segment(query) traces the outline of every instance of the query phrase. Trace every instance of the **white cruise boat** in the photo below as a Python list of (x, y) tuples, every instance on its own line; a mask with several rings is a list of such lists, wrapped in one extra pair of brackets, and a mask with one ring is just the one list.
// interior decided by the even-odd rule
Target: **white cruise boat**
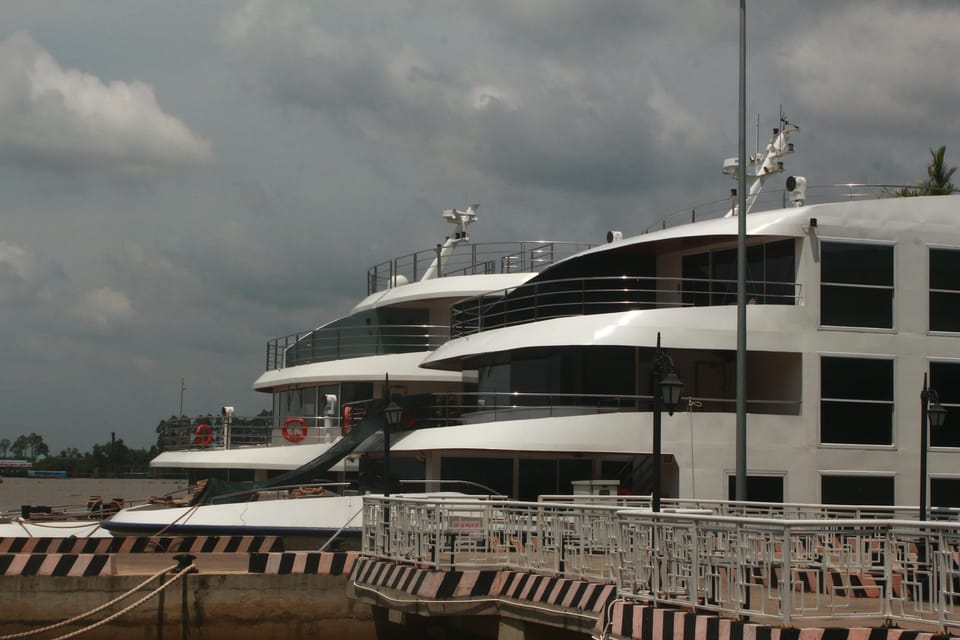
[[(445, 469), (445, 461), (478, 450), (493, 458), (469, 480), (487, 481), (496, 473), (501, 491), (526, 499), (543, 492), (568, 492), (570, 478), (618, 479), (621, 492), (648, 494), (653, 486), (651, 380), (660, 339), (686, 389), (679, 410), (662, 416), (662, 493), (664, 497), (732, 500), (736, 474), (737, 216), (670, 225), (628, 239), (612, 232), (611, 242), (559, 262), (518, 287), (461, 301), (454, 307), (451, 339), (427, 357), (422, 366), (436, 370), (477, 371), (480, 411), (459, 425), (411, 433), (393, 448), (426, 456), (429, 468)], [(954, 196), (896, 197), (858, 185), (843, 185), (837, 202), (812, 203), (818, 192), (802, 178), (787, 178), (788, 191), (774, 194), (786, 206), (747, 215), (746, 396), (747, 498), (775, 502), (918, 506), (921, 482), (921, 393), (927, 383), (946, 412), (945, 425), (929, 430), (929, 504), (936, 507), (960, 507), (960, 351), (960, 199)], [(782, 174), (782, 157), (794, 149), (787, 139), (796, 129), (784, 121), (765, 151), (752, 156), (748, 208), (755, 202), (763, 181)], [(735, 163), (727, 161), (724, 171), (736, 176)]]
[[(345, 437), (362, 423), (368, 401), (384, 396), (388, 378), (391, 395), (398, 399), (432, 393), (448, 397), (476, 391), (476, 372), (436, 371), (418, 367), (423, 358), (449, 338), (451, 305), (458, 300), (493, 290), (518, 286), (552, 263), (589, 248), (590, 244), (548, 241), (516, 241), (504, 243), (470, 243), (466, 228), (477, 220), (478, 205), (443, 211), (443, 218), (455, 226), (455, 232), (435, 248), (392, 259), (367, 270), (367, 295), (347, 316), (314, 329), (268, 341), (265, 372), (253, 383), (256, 390), (272, 394), (273, 415), (247, 419), (234, 416), (232, 407), (224, 407), (220, 416), (163, 425), (164, 451), (150, 463), (154, 470), (187, 470), (192, 483), (211, 478), (236, 483), (272, 484), (269, 491), (258, 490), (258, 503), (197, 505), (190, 499), (166, 500), (122, 511), (105, 526), (115, 533), (264, 533), (328, 535), (346, 525), (349, 530), (359, 530), (360, 493), (384, 490), (382, 456), (352, 452), (358, 442), (347, 442)], [(311, 461), (340, 451), (348, 452), (320, 468), (308, 479), (278, 490), (271, 479), (296, 471)], [(424, 478), (423, 460), (401, 459), (391, 468), (394, 476)], [(291, 493), (302, 499), (284, 506), (263, 499)], [(290, 513), (278, 518), (273, 509), (290, 508)], [(324, 497), (306, 508), (303, 498)], [(402, 428), (413, 426), (408, 415)]]
[[(674, 226), (675, 217), (634, 238), (611, 231), (607, 244), (576, 253), (497, 287), (489, 275), (470, 292), (466, 286), (437, 295), (438, 282), (403, 283), (390, 268), (385, 291), (376, 287), (353, 315), (380, 309), (388, 300), (398, 309), (436, 301), (429, 320), (440, 323), (452, 301), (449, 338), (409, 355), (410, 370), (388, 370), (404, 396), (418, 395), (420, 407), (391, 439), (391, 475), (422, 481), (470, 480), (517, 499), (567, 493), (584, 486), (648, 495), (654, 486), (652, 380), (659, 339), (685, 389), (681, 407), (662, 418), (660, 489), (664, 498), (732, 499), (735, 472), (737, 307), (736, 260), (738, 216), (698, 208), (680, 215), (690, 222)], [(799, 178), (787, 178), (789, 192), (777, 192), (777, 207), (761, 211), (763, 183), (784, 175), (782, 157), (793, 150), (787, 139), (796, 129), (783, 122), (764, 152), (751, 156), (747, 216), (747, 497), (753, 500), (799, 503), (917, 505), (921, 481), (921, 393), (926, 379), (947, 412), (946, 425), (929, 431), (929, 493), (931, 506), (960, 507), (960, 426), (953, 415), (960, 402), (960, 201), (952, 196), (897, 198), (862, 184), (820, 189)], [(371, 356), (272, 367), (268, 355), (268, 370), (255, 385), (274, 394), (277, 426), (322, 404), (299, 400), (304, 388), (340, 408), (381, 393), (384, 366), (369, 367), (366, 393), (350, 395), (342, 386)], [(175, 528), (217, 508), (215, 504), (168, 515), (133, 508), (120, 512), (109, 525), (115, 532), (162, 524)], [(383, 477), (383, 439), (368, 438), (350, 453), (357, 460), (361, 492), (376, 485), (365, 480)], [(298, 336), (273, 350), (290, 362), (309, 344)], [(273, 523), (294, 522), (290, 500), (268, 508)], [(253, 524), (248, 516), (233, 514), (232, 528)], [(728, 160), (723, 172), (736, 176), (737, 166)], [(439, 374), (463, 377), (426, 379)]]

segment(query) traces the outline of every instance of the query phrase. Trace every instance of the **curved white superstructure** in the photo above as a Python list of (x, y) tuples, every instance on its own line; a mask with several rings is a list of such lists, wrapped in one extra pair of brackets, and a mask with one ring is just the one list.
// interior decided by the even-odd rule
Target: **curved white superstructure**
[[(790, 277), (764, 283), (762, 274), (752, 274), (754, 295), (747, 307), (748, 473), (763, 498), (794, 502), (869, 502), (915, 506), (919, 492), (921, 389), (926, 375), (950, 414), (960, 395), (960, 309), (960, 265), (960, 198), (922, 197), (829, 203), (748, 215), (748, 246), (763, 269), (763, 251), (776, 252), (767, 267), (790, 271)], [(509, 378), (508, 389), (575, 394), (587, 377), (565, 386), (530, 379), (554, 371), (549, 365), (538, 368), (529, 363), (566, 354), (620, 356), (638, 396), (649, 395), (649, 374), (659, 333), (692, 402), (663, 419), (663, 452), (668, 458), (664, 481), (669, 496), (726, 499), (735, 468), (734, 359), (737, 335), (735, 298), (727, 281), (710, 272), (703, 278), (690, 277), (696, 269), (718, 263), (723, 274), (736, 241), (736, 217), (689, 224), (622, 240), (581, 253), (553, 266), (511, 293), (478, 322), (491, 329), (466, 330), (427, 356), (422, 366), (444, 370), (479, 369), (479, 393), (498, 384), (496, 377)], [(583, 428), (591, 435), (592, 449), (650, 456), (650, 412), (629, 410), (584, 417), (522, 418), (511, 425), (521, 443), (554, 427), (559, 450), (563, 450), (570, 429)], [(960, 434), (950, 433), (950, 419), (943, 431), (932, 431), (928, 455), (930, 491), (934, 506), (953, 506), (960, 498)], [(764, 285), (776, 290), (778, 299), (765, 298)], [(490, 429), (491, 439), (502, 442), (499, 429)], [(638, 291), (648, 297), (642, 302), (630, 301)], [(466, 438), (464, 448), (477, 446), (477, 438)], [(630, 434), (617, 427), (633, 424)], [(633, 272), (624, 269), (646, 260)], [(627, 309), (609, 312), (614, 303)], [(441, 448), (444, 438), (430, 438)], [(409, 437), (400, 446), (415, 446)]]
[[(444, 212), (461, 232), (402, 269), (400, 258), (369, 271), (370, 294), (345, 319), (268, 343), (267, 368), (253, 386), (274, 396), (271, 447), (164, 452), (153, 466), (254, 471), (256, 480), (320, 454), (364, 411), (364, 400), (385, 395), (384, 373), (395, 399), (411, 398), (391, 439), (390, 467), (385, 468), (383, 436), (378, 433), (359, 444), (336, 469), (360, 491), (379, 491), (403, 478), (424, 482), (470, 481), (517, 499), (567, 493), (589, 481), (627, 493), (649, 493), (656, 484), (664, 497), (720, 499), (732, 498), (735, 471), (737, 310), (736, 301), (737, 217), (728, 215), (629, 237), (611, 231), (609, 244), (563, 254), (558, 243), (519, 243), (519, 249), (481, 260), (463, 232), (477, 210)], [(960, 404), (960, 203), (957, 197), (880, 198), (811, 204), (806, 191), (791, 194), (792, 207), (747, 215), (747, 498), (767, 501), (916, 505), (921, 486), (927, 487), (931, 505), (960, 507), (960, 426), (952, 415)], [(670, 370), (686, 384), (681, 403), (655, 427), (654, 382)], [(296, 500), (243, 510), (243, 524), (259, 531), (297, 506)], [(921, 392), (929, 387), (931, 409), (947, 408), (947, 426), (929, 432), (929, 446), (921, 447)], [(223, 524), (239, 506), (215, 505), (198, 507), (190, 520)], [(143, 528), (163, 511), (144, 509), (122, 511), (113, 522)], [(277, 430), (290, 424), (305, 431), (302, 444), (286, 447)], [(313, 519), (327, 529), (335, 525), (326, 510)], [(332, 506), (355, 496), (298, 503)], [(456, 251), (470, 248), (468, 262), (454, 266)], [(662, 436), (660, 463), (654, 459), (656, 433)], [(926, 476), (918, 468), (921, 459), (929, 464)], [(787, 185), (807, 187), (798, 177)]]

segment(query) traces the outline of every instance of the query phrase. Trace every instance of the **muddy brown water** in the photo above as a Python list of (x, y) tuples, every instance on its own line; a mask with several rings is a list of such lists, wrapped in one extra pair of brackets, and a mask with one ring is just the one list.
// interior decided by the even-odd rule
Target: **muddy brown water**
[(115, 498), (123, 498), (126, 504), (142, 501), (151, 496), (158, 496), (187, 487), (186, 480), (172, 479), (76, 478), (31, 478), (3, 477), (0, 486), (0, 512), (15, 510), (19, 511), (22, 505), (43, 506), (68, 506), (85, 505), (90, 496), (101, 496), (106, 503)]

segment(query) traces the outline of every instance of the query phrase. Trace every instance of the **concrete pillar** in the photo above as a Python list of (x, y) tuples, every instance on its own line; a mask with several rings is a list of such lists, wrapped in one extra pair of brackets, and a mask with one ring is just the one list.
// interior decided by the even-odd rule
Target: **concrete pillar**
[(377, 640), (422, 640), (427, 637), (426, 622), (425, 618), (415, 615), (411, 615), (383, 607), (373, 606), (372, 609), (376, 636)]
[(526, 624), (522, 621), (501, 617), (499, 623), (497, 640), (525, 640), (526, 634)]

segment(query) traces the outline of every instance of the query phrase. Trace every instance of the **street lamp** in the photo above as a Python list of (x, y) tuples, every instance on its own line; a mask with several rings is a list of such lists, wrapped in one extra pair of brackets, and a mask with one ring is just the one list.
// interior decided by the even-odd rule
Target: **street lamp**
[(683, 383), (675, 372), (672, 359), (666, 352), (661, 349), (660, 336), (658, 331), (657, 342), (652, 371), (653, 377), (653, 475), (652, 512), (659, 512), (661, 497), (661, 421), (662, 411), (664, 406), (671, 416), (679, 403), (683, 390)]
[(390, 477), (391, 473), (390, 458), (390, 434), (392, 429), (401, 423), (402, 412), (402, 408), (394, 402), (391, 399), (383, 411), (385, 422), (383, 430), (384, 440), (384, 496), (389, 498), (390, 492)]
[(933, 389), (927, 387), (927, 375), (925, 372), (921, 394), (921, 426), (920, 465), (920, 493), (919, 520), (924, 522), (927, 518), (927, 492), (928, 476), (927, 469), (928, 431), (929, 427), (938, 428), (944, 425), (947, 413), (946, 409), (940, 404), (937, 392)]

